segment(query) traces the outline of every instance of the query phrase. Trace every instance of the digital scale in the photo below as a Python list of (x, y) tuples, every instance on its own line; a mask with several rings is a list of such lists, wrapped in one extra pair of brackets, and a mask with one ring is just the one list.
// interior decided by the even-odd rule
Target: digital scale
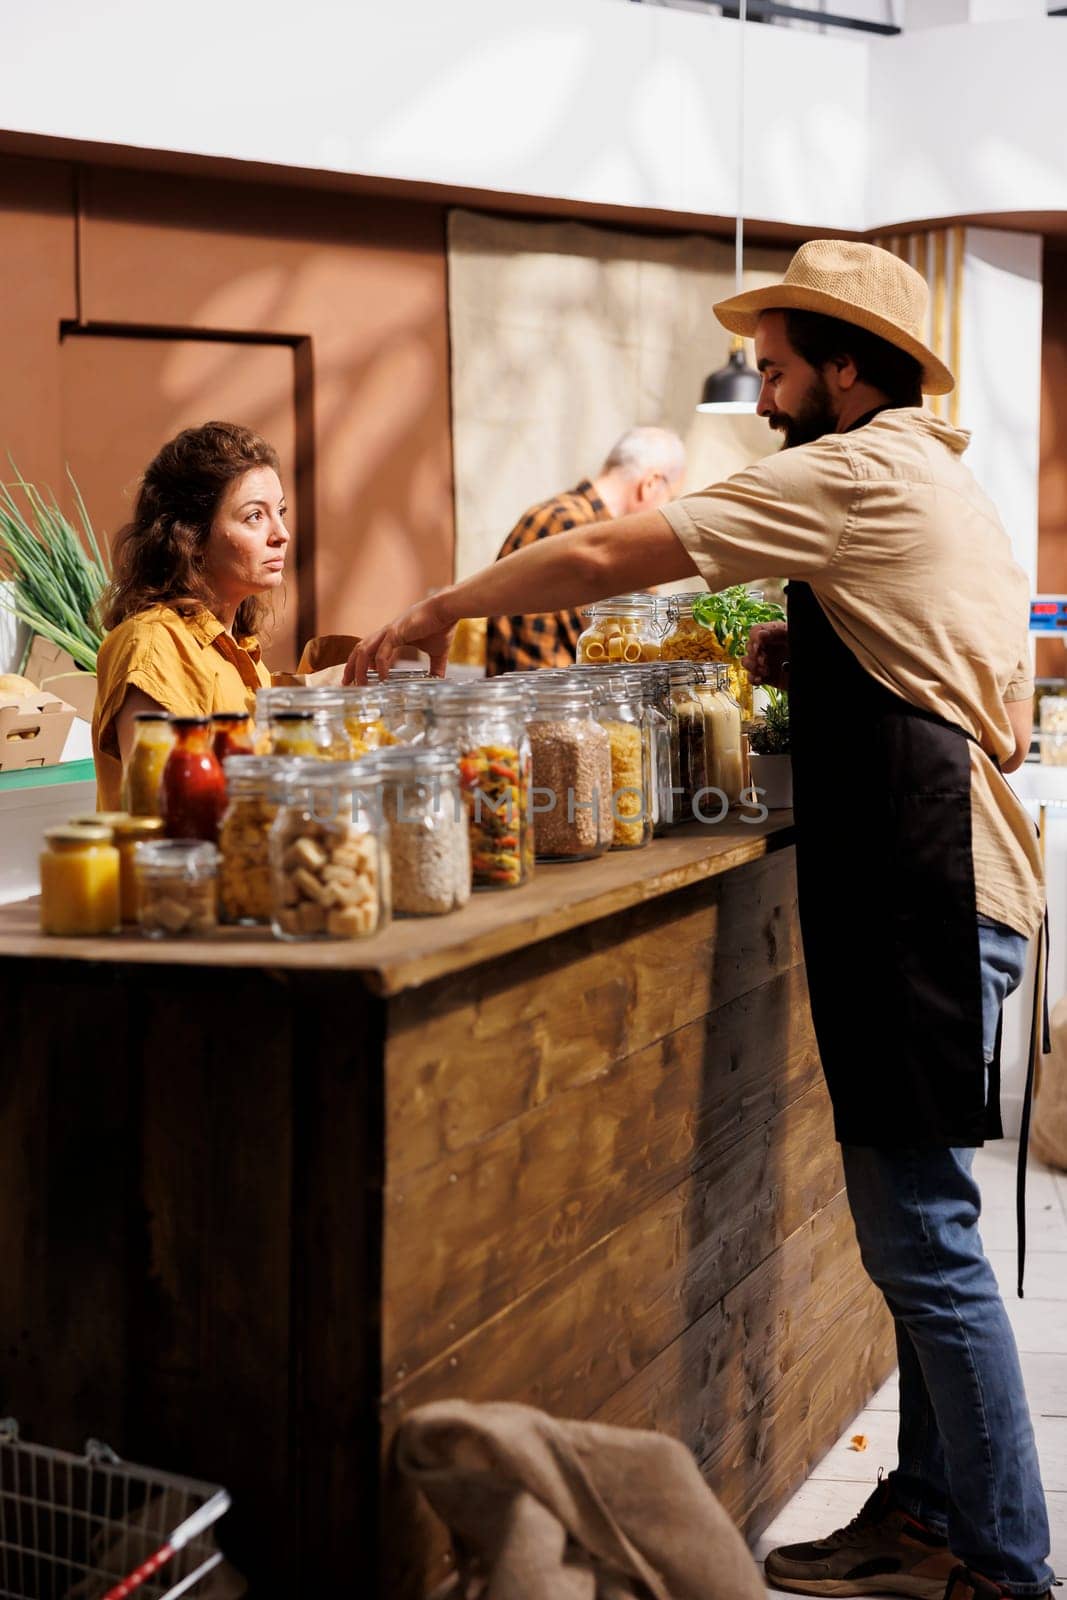
[(1030, 633), (1038, 636), (1060, 633), (1067, 634), (1067, 595), (1035, 595), (1030, 602)]

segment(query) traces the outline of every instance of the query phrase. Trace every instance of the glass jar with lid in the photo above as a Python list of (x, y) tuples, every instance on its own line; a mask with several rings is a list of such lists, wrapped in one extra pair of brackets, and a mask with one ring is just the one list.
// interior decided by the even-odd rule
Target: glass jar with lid
[(469, 824), (473, 887), (478, 890), (498, 890), (518, 887), (528, 879), (532, 866), (531, 830), (528, 812), (530, 744), (526, 729), (527, 694), (522, 686), (491, 680), (474, 684), (441, 685), (434, 694), (427, 737), (431, 745), (452, 745), (458, 752), (458, 771)]
[(134, 855), (140, 927), (144, 936), (154, 939), (209, 936), (217, 927), (216, 895), (217, 849), (212, 843), (190, 839), (167, 839), (138, 843)]
[(224, 767), (227, 786), (227, 806), (219, 828), (219, 920), (227, 925), (268, 926), (273, 912), (269, 847), (270, 831), (277, 814), (280, 782), (290, 762), (286, 757), (239, 754), (228, 757)]
[(138, 845), (163, 839), (165, 827), (162, 817), (127, 815), (116, 820), (112, 825), (113, 839), (120, 856), (120, 888), (122, 920), (124, 924), (137, 925), (140, 919), (138, 882), (136, 868), (136, 853)]
[(225, 807), (225, 778), (212, 747), (210, 718), (204, 717), (174, 717), (171, 721), (174, 743), (164, 768), (160, 787), (161, 809), (166, 825), (167, 836), (172, 839), (199, 839), (213, 843), (217, 840), (218, 826)]
[[(705, 625), (694, 612), (694, 606), (699, 612), (699, 603), (708, 599), (708, 593), (692, 593), (669, 596), (669, 625), (662, 641), (661, 659), (665, 661), (687, 660), (705, 664), (724, 665), (728, 673), (730, 692), (740, 707), (743, 719), (751, 719), (753, 715), (753, 686), (741, 662), (745, 641), (731, 641), (729, 648), (720, 641), (713, 627)], [(752, 599), (761, 599), (759, 595), (753, 594)]]
[(335, 696), (330, 698), (277, 704), (269, 709), (267, 721), (267, 749), (264, 753), (280, 756), (326, 760), (347, 760), (350, 756), (350, 743), (344, 724), (341, 701)]
[(254, 728), (251, 714), (246, 711), (212, 713), (211, 719), (213, 748), (217, 759), (223, 764), (230, 755), (254, 753)]
[(270, 836), (272, 888), (272, 924), (275, 936), (289, 941), (354, 939), (372, 935), (388, 925), (390, 910), (389, 855), (375, 780), (357, 761), (324, 762), (311, 758), (288, 764), (278, 786), (279, 808)]
[(649, 594), (635, 593), (616, 597), (582, 608), (588, 622), (577, 643), (577, 663), (617, 666), (657, 660), (660, 654), (660, 640), (663, 629), (662, 608), (659, 597)]
[(693, 663), (676, 661), (665, 665), (668, 680), (671, 727), (671, 782), (673, 797), (672, 823), (676, 825), (695, 820), (694, 805), (708, 785), (707, 775), (706, 733), (703, 707), (695, 692), (701, 670)]
[(40, 929), (46, 935), (77, 937), (118, 933), (121, 919), (120, 880), (120, 860), (110, 827), (84, 824), (47, 829), (44, 835), (45, 845), (39, 860), (41, 892), (40, 907)]
[[(655, 836), (663, 835), (672, 824), (674, 807), (672, 791), (672, 719), (669, 673), (662, 663), (649, 663), (627, 668), (624, 675), (640, 690), (649, 754), (652, 827)], [(595, 677), (599, 678), (602, 669), (597, 669)], [(574, 673), (586, 670), (576, 667)]]
[(596, 720), (593, 688), (570, 680), (553, 679), (532, 688), (527, 724), (530, 740), (532, 764), (531, 807), (536, 855), (539, 860), (573, 861), (594, 858), (610, 847), (613, 836), (611, 813), (611, 748), (607, 730)]
[(414, 747), (399, 746), (370, 753), (363, 764), (368, 774), (377, 779), (389, 842), (393, 912), (398, 915), (423, 916), (445, 914), (466, 904), (472, 896), (470, 833), (467, 812), (460, 786), (458, 749), (447, 745), (422, 745)]
[(1067, 696), (1047, 693), (1042, 695), (1039, 705), (1040, 733), (1039, 740), (1041, 764), (1057, 766), (1067, 765)]
[(596, 680), (592, 686), (597, 720), (608, 734), (610, 744), (612, 849), (639, 849), (651, 841), (656, 808), (651, 768), (651, 745), (649, 721), (646, 716), (643, 684), (635, 674), (603, 670), (587, 675)]
[(136, 713), (134, 719), (135, 734), (133, 747), (123, 769), (122, 788), (122, 806), (127, 813), (138, 815), (161, 815), (160, 787), (163, 771), (174, 743), (174, 733), (169, 714), (161, 711)]
[(694, 687), (705, 714), (707, 781), (709, 788), (719, 791), (725, 798), (726, 805), (734, 806), (739, 803), (743, 785), (742, 732), (740, 709), (729, 691), (729, 674), (723, 665), (710, 665), (699, 669), (700, 677)]
[(398, 740), (393, 728), (401, 717), (403, 708), (398, 689), (390, 682), (360, 687), (350, 687), (339, 691), (342, 721), (348, 738), (348, 758), (356, 760), (370, 752), (396, 745)]

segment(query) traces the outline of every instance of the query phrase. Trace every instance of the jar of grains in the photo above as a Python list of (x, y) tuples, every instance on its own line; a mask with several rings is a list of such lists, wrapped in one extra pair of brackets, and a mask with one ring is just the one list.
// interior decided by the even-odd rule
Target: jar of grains
[(717, 807), (732, 806), (739, 804), (743, 784), (742, 733), (740, 709), (729, 691), (727, 669), (722, 666), (707, 666), (700, 669), (700, 678), (694, 688), (704, 711), (705, 721), (707, 779), (708, 787), (717, 791), (724, 798), (710, 797), (708, 806), (703, 808), (706, 816)]
[(578, 663), (611, 666), (651, 661), (659, 658), (662, 627), (662, 602), (655, 595), (635, 593), (612, 598), (583, 608), (588, 623), (577, 643), (576, 656)]
[(556, 680), (532, 689), (528, 724), (532, 761), (531, 811), (534, 821), (536, 855), (543, 860), (577, 860), (595, 857), (611, 846), (613, 831), (611, 825), (611, 747), (607, 732), (595, 718), (593, 691), (581, 684)]
[(639, 849), (651, 841), (653, 825), (653, 791), (649, 729), (644, 713), (644, 696), (640, 680), (628, 674), (603, 672), (594, 675), (598, 680), (593, 689), (596, 719), (608, 734), (610, 744), (612, 849)]
[(701, 670), (691, 662), (670, 662), (665, 668), (668, 677), (671, 726), (671, 784), (674, 801), (672, 819), (675, 825), (695, 820), (694, 805), (708, 784), (705, 722), (703, 708), (696, 695), (696, 687)]
[(423, 746), (381, 750), (366, 757), (363, 770), (377, 778), (382, 809), (388, 831), (394, 913), (415, 916), (444, 914), (465, 905), (471, 898), (471, 859), (468, 817), (460, 787), (458, 750), (448, 746)]
[(518, 887), (528, 879), (532, 866), (529, 813), (530, 745), (525, 726), (527, 698), (521, 687), (480, 682), (473, 685), (441, 685), (433, 696), (427, 736), (432, 746), (447, 745), (458, 750), (459, 780), (467, 811), (474, 889), (494, 890)]
[(216, 879), (218, 851), (213, 843), (191, 839), (168, 839), (137, 844), (134, 855), (139, 917), (142, 932), (150, 939), (209, 936), (216, 928)]
[(285, 940), (350, 939), (372, 935), (388, 924), (390, 910), (389, 857), (383, 838), (383, 819), (376, 801), (374, 777), (363, 772), (360, 762), (309, 760), (289, 763), (278, 785), (279, 809), (270, 834), (272, 889), (272, 924), (275, 935)]
[(270, 830), (277, 814), (280, 782), (291, 762), (283, 756), (231, 755), (224, 764), (229, 801), (219, 829), (219, 920), (226, 924), (252, 926), (270, 924), (272, 913), (272, 901), (269, 848)]

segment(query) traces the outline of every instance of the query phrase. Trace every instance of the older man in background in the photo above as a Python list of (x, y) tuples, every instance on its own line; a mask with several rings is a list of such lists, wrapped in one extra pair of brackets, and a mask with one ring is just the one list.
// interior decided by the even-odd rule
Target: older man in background
[[(686, 462), (684, 445), (678, 435), (664, 428), (642, 426), (629, 429), (614, 445), (595, 479), (582, 481), (575, 487), (528, 509), (502, 545), (497, 560), (543, 538), (588, 524), (658, 508), (682, 493)], [(490, 677), (507, 671), (573, 665), (578, 638), (584, 627), (580, 611), (568, 610), (555, 613), (527, 616), (502, 616), (488, 619), (486, 642), (486, 672)]]

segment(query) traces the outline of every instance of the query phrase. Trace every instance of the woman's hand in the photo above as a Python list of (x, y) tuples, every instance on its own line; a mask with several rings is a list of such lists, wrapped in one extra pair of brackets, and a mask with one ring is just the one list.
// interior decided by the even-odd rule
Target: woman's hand
[(742, 663), (754, 684), (789, 691), (789, 641), (787, 624), (784, 620), (754, 625), (750, 630), (746, 652)]
[(454, 626), (443, 620), (432, 598), (415, 605), (385, 626), (362, 639), (349, 658), (344, 671), (343, 684), (366, 684), (368, 671), (374, 670), (382, 680), (386, 678), (402, 647), (413, 646), (429, 654), (431, 674), (438, 677), (445, 675)]

